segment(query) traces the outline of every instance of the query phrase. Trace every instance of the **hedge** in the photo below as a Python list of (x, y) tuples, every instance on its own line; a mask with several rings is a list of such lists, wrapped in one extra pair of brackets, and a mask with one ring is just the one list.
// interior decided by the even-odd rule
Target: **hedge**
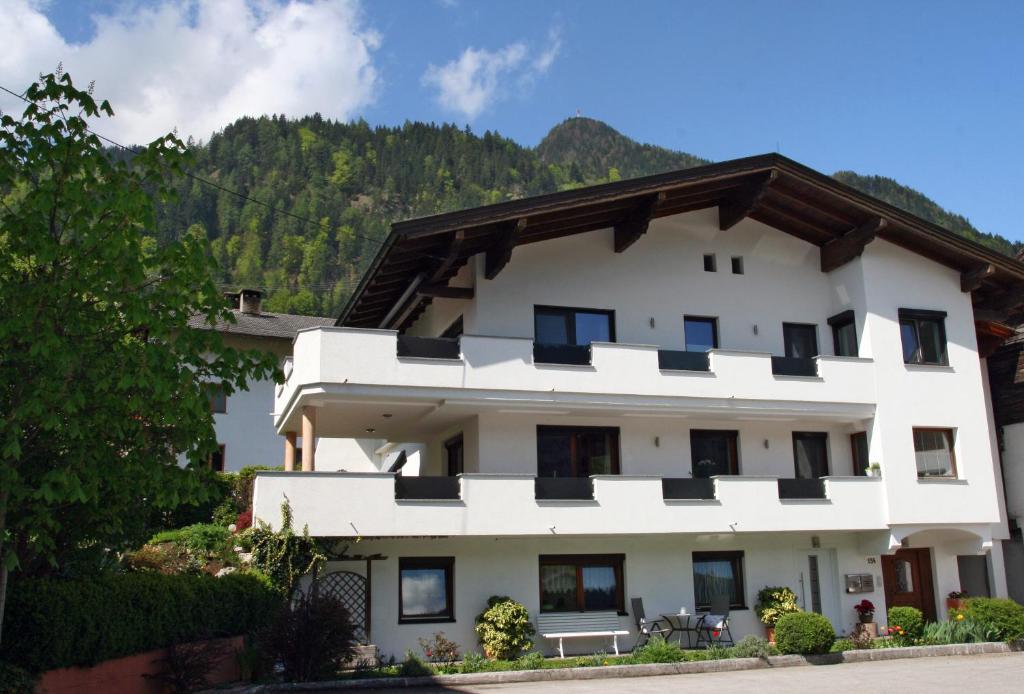
[(831, 623), (827, 618), (819, 614), (811, 612), (797, 612), (783, 615), (778, 621), (775, 628), (776, 645), (781, 653), (807, 655), (828, 653), (835, 640), (835, 633)]
[(967, 613), (975, 621), (992, 630), (999, 639), (1005, 641), (1016, 641), (1024, 639), (1024, 607), (1010, 599), (990, 598), (977, 597), (967, 600)]
[(219, 578), (206, 575), (167, 575), (147, 573), (124, 573), (83, 580), (27, 579), (12, 581), (8, 594), (0, 659), (34, 672), (70, 666), (88, 666), (102, 661), (205, 638), (250, 633), (265, 627), (274, 617), (282, 599), (264, 577), (254, 574), (234, 574)]

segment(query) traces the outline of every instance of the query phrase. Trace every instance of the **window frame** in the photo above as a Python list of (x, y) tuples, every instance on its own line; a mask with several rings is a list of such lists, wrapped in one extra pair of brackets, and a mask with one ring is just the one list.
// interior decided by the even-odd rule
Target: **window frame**
[[(949, 427), (924, 427), (916, 426), (912, 428), (912, 436), (915, 455), (915, 469), (918, 480), (931, 480), (935, 479), (942, 480), (956, 480), (960, 479), (955, 450), (956, 438), (956, 430)], [(916, 436), (917, 432), (939, 432), (945, 434), (949, 449), (951, 474), (943, 475), (922, 475), (920, 470), (917, 466), (917, 455)]]
[[(850, 434), (851, 454), (851, 458), (853, 465), (853, 470), (854, 476), (859, 476), (866, 477), (866, 469), (870, 466), (868, 448), (867, 431), (854, 432)], [(857, 441), (864, 440), (864, 451), (865, 463), (863, 467), (859, 467), (857, 463), (858, 454)]]
[[(454, 556), (432, 556), (430, 557), (399, 557), (398, 564), (398, 624), (450, 623), (455, 622), (454, 587)], [(411, 616), (405, 616), (402, 592), (402, 577), (403, 571), (416, 569), (443, 569), (445, 577), (446, 608), (445, 615)]]
[[(623, 616), (628, 614), (625, 609), (625, 573), (624, 569), (625, 561), (625, 554), (565, 554), (539, 555), (538, 566), (538, 584), (539, 612), (545, 614), (564, 614), (608, 611), (606, 610), (585, 610), (585, 592), (582, 573), (583, 568), (589, 566), (610, 566), (614, 569), (616, 584), (616, 610), (618, 614)], [(542, 569), (545, 565), (549, 566), (568, 565), (574, 566), (576, 570), (576, 609), (570, 610), (545, 610), (543, 606), (543, 582)]]
[[(855, 312), (851, 309), (839, 313), (827, 319), (827, 322), (831, 329), (833, 338), (833, 350), (835, 356), (848, 357), (859, 357), (859, 342), (856, 330), (856, 323)], [(839, 331), (847, 326), (852, 327), (855, 354), (841, 354)]]
[(727, 444), (730, 454), (730, 471), (725, 474), (732, 475), (740, 475), (739, 446), (739, 430), (707, 429), (689, 429), (690, 449), (690, 470), (691, 476), (695, 479), (702, 479), (695, 476), (694, 443), (694, 438), (720, 436), (727, 439)]
[[(914, 358), (907, 360), (904, 353), (904, 363), (914, 365), (939, 366), (949, 366), (948, 349), (948, 339), (945, 327), (946, 312), (933, 310), (898, 308), (898, 324), (900, 328), (901, 350), (905, 353), (903, 342), (902, 328), (908, 324), (912, 327), (917, 344)], [(924, 361), (921, 337), (920, 324), (925, 321), (934, 322), (937, 326), (939, 336), (941, 343), (941, 353), (938, 361)]]
[[(465, 462), (465, 457), (464, 434), (461, 432), (456, 435), (451, 437), (443, 442), (446, 459), (445, 464), (447, 476), (455, 476), (464, 472)], [(453, 473), (452, 466), (452, 457), (451, 459), (452, 450), (457, 447), (460, 449), (459, 471)]]
[(728, 551), (696, 551), (691, 553), (691, 569), (694, 591), (694, 603), (695, 611), (710, 609), (710, 605), (700, 604), (697, 598), (697, 583), (695, 567), (699, 561), (728, 561), (732, 564), (739, 601), (735, 602), (730, 601), (730, 610), (744, 610), (749, 609), (746, 603), (745, 551), (741, 550), (730, 550)]
[[(207, 464), (210, 470), (214, 472), (225, 472), (226, 468), (226, 444), (217, 443), (218, 451), (209, 453), (207, 460)], [(218, 469), (214, 464), (214, 458), (219, 455), (220, 459), (220, 466)]]
[[(814, 431), (792, 431), (794, 474), (796, 479), (819, 479), (832, 475), (832, 464), (829, 437), (828, 432)], [(798, 464), (798, 449), (797, 444), (798, 438), (814, 439), (823, 440), (824, 444), (825, 458), (825, 473), (816, 477), (806, 478), (800, 476)]]
[(577, 343), (576, 314), (584, 313), (607, 316), (609, 325), (609, 342), (616, 342), (615, 310), (609, 309), (598, 309), (579, 307), (543, 305), (534, 305), (534, 342), (540, 344), (561, 344), (557, 343), (539, 342), (537, 338), (538, 332), (537, 318), (539, 312), (571, 314), (574, 319), (568, 324), (567, 339), (569, 340), (566, 344), (574, 346), (582, 346)]
[[(225, 389), (223, 383), (211, 383), (207, 385), (208, 390), (207, 394), (211, 413), (216, 414), (227, 414), (227, 403), (228, 397)], [(218, 409), (216, 400), (223, 403), (220, 409)]]
[(720, 346), (719, 342), (718, 317), (702, 315), (692, 315), (684, 314), (684, 348), (689, 352), (689, 348), (687, 333), (687, 323), (691, 321), (695, 323), (710, 323), (712, 331), (712, 345), (711, 349), (718, 349)]
[(703, 256), (703, 268), (705, 272), (717, 272), (717, 261), (715, 253), (705, 253)]
[[(591, 432), (602, 431), (612, 435), (611, 456), (611, 472), (606, 474), (621, 475), (621, 439), (619, 427), (603, 426), (550, 425), (537, 425), (536, 429), (537, 447), (537, 471), (538, 477), (548, 477), (541, 474), (541, 431), (566, 433)], [(571, 463), (574, 474), (578, 472), (578, 464), (571, 450), (570, 454), (573, 459)], [(584, 477), (575, 474), (571, 478), (581, 478), (585, 479), (590, 476)]]
[(813, 323), (782, 322), (783, 338), (783, 351), (786, 358), (798, 358), (790, 354), (790, 342), (788, 338), (788, 331), (795, 328), (800, 329), (810, 329), (814, 339), (814, 350), (817, 354), (807, 357), (798, 357), (806, 359), (813, 359), (821, 355), (821, 348), (818, 336), (818, 325)]
[(744, 261), (742, 256), (731, 256), (731, 266), (732, 274), (737, 275), (741, 275), (745, 274)]

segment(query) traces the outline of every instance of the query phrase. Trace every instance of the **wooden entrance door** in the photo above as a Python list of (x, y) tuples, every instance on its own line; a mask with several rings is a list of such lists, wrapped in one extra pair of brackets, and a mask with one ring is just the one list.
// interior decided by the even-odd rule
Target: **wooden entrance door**
[(882, 555), (882, 568), (884, 587), (887, 606), (908, 606), (920, 609), (925, 619), (933, 622), (936, 618), (936, 606), (933, 583), (930, 552), (928, 548), (899, 549), (895, 555)]

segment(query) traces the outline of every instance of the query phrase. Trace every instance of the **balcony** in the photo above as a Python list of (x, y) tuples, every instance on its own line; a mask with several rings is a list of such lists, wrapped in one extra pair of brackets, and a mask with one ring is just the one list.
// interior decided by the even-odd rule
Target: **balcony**
[(533, 355), (535, 364), (591, 365), (591, 345), (546, 344), (542, 343), (534, 343)]
[(810, 479), (778, 479), (778, 493), (779, 499), (802, 499), (806, 500), (823, 499), (827, 498), (826, 494), (825, 483), (822, 478)]
[(817, 360), (812, 358), (802, 358), (792, 357), (772, 356), (770, 361), (773, 375), (786, 376), (818, 377), (818, 369)]
[(254, 515), (275, 526), (280, 524), (280, 503), (288, 496), (298, 528), (307, 524), (312, 535), (333, 537), (380, 536), (522, 536), (817, 531), (859, 531), (886, 529), (887, 516), (881, 478), (827, 477), (819, 481), (825, 493), (818, 503), (796, 504), (780, 497), (780, 480), (775, 477), (733, 476), (705, 479), (664, 479), (657, 477), (599, 475), (580, 480), (556, 480), (572, 483), (572, 489), (549, 486), (555, 479), (512, 474), (466, 474), (450, 478), (402, 478), (398, 484), (393, 473), (290, 472), (259, 472), (255, 482)]
[(412, 357), (434, 359), (451, 359), (456, 360), (460, 358), (460, 347), (458, 338), (434, 338), (397, 335), (397, 357)]
[(535, 482), (535, 498), (539, 500), (592, 500), (594, 497), (593, 482), (591, 478), (553, 477), (536, 477)]
[(672, 350), (658, 350), (658, 356), (659, 370), (698, 371), (706, 372), (710, 371), (710, 361), (709, 352), (676, 351)]

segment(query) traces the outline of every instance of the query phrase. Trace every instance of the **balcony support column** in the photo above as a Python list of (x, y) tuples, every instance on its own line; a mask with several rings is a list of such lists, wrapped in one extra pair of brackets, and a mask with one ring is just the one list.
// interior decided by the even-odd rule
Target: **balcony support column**
[(296, 459), (296, 442), (297, 436), (295, 431), (290, 431), (285, 433), (284, 458), (284, 467), (285, 471), (294, 471)]
[(301, 463), (303, 472), (310, 472), (315, 470), (315, 458), (314, 460), (316, 442), (315, 435), (316, 411), (315, 407), (306, 406), (302, 408), (302, 458)]

